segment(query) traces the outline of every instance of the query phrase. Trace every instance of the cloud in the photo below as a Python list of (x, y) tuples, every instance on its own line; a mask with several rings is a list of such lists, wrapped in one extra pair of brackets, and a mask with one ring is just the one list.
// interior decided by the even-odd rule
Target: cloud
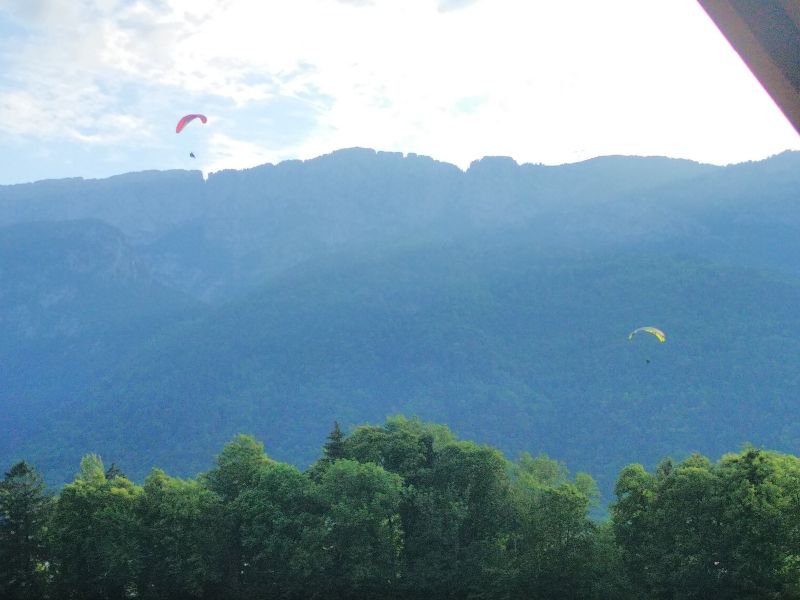
[[(174, 122), (182, 113), (205, 112), (212, 120), (195, 143), (212, 170), (296, 157), (307, 158), (343, 147), (364, 146), (424, 154), (465, 166), (486, 153), (512, 155), (520, 162), (565, 162), (577, 153), (663, 153), (711, 160), (712, 155), (745, 158), (798, 145), (794, 133), (747, 71), (698, 6), (686, 0), (672, 4), (620, 0), (612, 8), (589, 0), (560, 3), (521, 2), (517, 0), (302, 0), (256, 3), (215, 0), (0, 0), (0, 156), (11, 146), (30, 147), (38, 140), (53, 148), (57, 142), (137, 155), (137, 168), (148, 155), (152, 168), (183, 165), (188, 140), (174, 136)], [(674, 31), (682, 31), (682, 45), (674, 46)], [(742, 119), (741, 114), (768, 116)]]
[(92, 85), (85, 87), (63, 86), (34, 93), (30, 91), (14, 91), (0, 93), (0, 131), (8, 135), (33, 137), (45, 141), (64, 139), (95, 144), (117, 143), (124, 140), (129, 143), (152, 137), (152, 128), (144, 118), (135, 114), (104, 108), (110, 101)]
[(477, 111), (487, 102), (487, 96), (472, 96), (470, 97), (464, 97), (457, 100), (455, 104), (455, 109), (460, 112), (467, 113), (473, 113)]
[(439, 0), (438, 4), (438, 8), (439, 12), (446, 12), (458, 10), (466, 8), (478, 2), (478, 0)]
[(374, 0), (335, 0), (342, 4), (355, 6), (359, 7), (368, 6), (374, 6)]
[[(66, 138), (92, 142), (115, 139), (124, 133), (147, 131), (143, 120), (126, 113), (118, 92), (124, 81), (105, 60), (108, 34), (106, 14), (114, 11), (117, 4), (109, 1), (63, 3), (41, 0), (27, 4), (7, 0), (1, 6), (19, 18), (28, 20), (30, 36), (0, 42), (0, 71), (4, 72), (0, 84), (0, 130), (12, 135), (32, 135), (43, 139)], [(97, 39), (103, 41), (98, 49)]]
[(276, 152), (254, 142), (234, 138), (222, 133), (217, 133), (212, 135), (206, 151), (209, 156), (201, 158), (201, 164), (206, 175), (210, 172), (215, 172), (227, 169), (245, 168), (276, 161)]
[(41, 25), (48, 23), (56, 22), (63, 9), (59, 10), (59, 8), (57, 0), (0, 0), (0, 10), (5, 12), (13, 18), (30, 26)]

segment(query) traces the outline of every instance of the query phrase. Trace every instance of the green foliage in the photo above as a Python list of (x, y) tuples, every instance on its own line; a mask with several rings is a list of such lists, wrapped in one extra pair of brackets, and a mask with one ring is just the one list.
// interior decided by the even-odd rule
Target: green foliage
[(333, 459), (326, 454), (308, 472), (267, 458), (262, 445), (249, 436), (235, 436), (222, 450), (213, 469), (192, 479), (177, 479), (155, 468), (140, 487), (116, 472), (110, 480), (98, 455), (85, 455), (75, 478), (50, 502), (38, 474), (25, 463), (14, 464), (0, 485), (0, 581), (4, 598), (187, 600), (205, 598), (248, 599), (257, 598), (348, 600), (356, 598), (530, 600), (739, 599), (796, 600), (800, 595), (800, 457), (747, 447), (714, 463), (699, 453), (677, 462), (664, 458), (652, 474), (639, 464), (629, 465), (620, 472), (610, 521), (597, 521), (589, 515), (598, 490), (589, 474), (571, 475), (564, 464), (544, 455), (523, 454), (512, 464), (495, 448), (457, 439), (445, 427), (394, 416), (382, 425), (357, 426), (349, 435), (335, 435), (343, 456)]
[(531, 486), (551, 487), (559, 485), (566, 482), (568, 478), (568, 470), (564, 464), (551, 459), (546, 454), (541, 454), (534, 458), (529, 453), (525, 452), (520, 457), (517, 464), (517, 476), (527, 481)]
[(292, 466), (276, 463), (263, 468), (255, 486), (243, 492), (236, 500), (232, 508), (239, 526), (241, 545), (241, 555), (239, 567), (241, 593), (244, 598), (267, 597), (294, 598), (310, 598), (323, 595), (319, 586), (325, 586), (325, 567), (329, 564), (328, 553), (324, 548), (324, 507), (311, 480)]
[(333, 429), (329, 435), (327, 440), (323, 448), (324, 457), (328, 460), (333, 461), (344, 457), (344, 450), (343, 445), (344, 435), (337, 420), (336, 422), (335, 420)]
[(264, 453), (263, 443), (257, 442), (252, 436), (239, 434), (224, 446), (223, 450), (217, 457), (215, 467), (201, 477), (203, 484), (220, 498), (222, 505), (218, 529), (219, 535), (216, 541), (222, 553), (222, 573), (220, 585), (232, 599), (245, 597), (245, 592), (242, 587), (245, 570), (245, 551), (242, 538), (243, 516), (239, 511), (236, 502), (241, 495), (256, 487), (264, 471), (275, 463)]
[(800, 598), (800, 459), (795, 456), (770, 452), (749, 448), (738, 454), (726, 455), (717, 467), (721, 488), (718, 493), (722, 510), (717, 519), (721, 530), (717, 552), (720, 557), (718, 568), (725, 571), (725, 588), (731, 598), (761, 598), (781, 593), (784, 597)]
[(0, 597), (10, 600), (35, 600), (42, 598), (46, 581), (46, 552), (45, 543), (46, 525), (51, 507), (51, 500), (45, 489), (43, 480), (33, 467), (22, 461), (12, 466), (0, 484)]
[(334, 463), (324, 472), (317, 489), (318, 498), (323, 507), (324, 514), (320, 539), (321, 549), (320, 563), (323, 567), (323, 577), (317, 589), (334, 597), (379, 598), (394, 594), (400, 577), (400, 553), (402, 548), (403, 532), (398, 512), (402, 488), (402, 479), (376, 465), (343, 459)]
[(595, 524), (591, 551), (591, 559), (587, 569), (583, 574), (583, 578), (588, 582), (588, 591), (586, 598), (601, 600), (611, 599), (620, 600), (633, 600), (638, 598), (634, 592), (623, 565), (620, 545), (615, 537), (612, 524), (608, 520)]
[(143, 548), (141, 566), (137, 579), (137, 588), (142, 596), (156, 600), (209, 597), (218, 590), (222, 574), (221, 570), (223, 545), (219, 542), (226, 537), (226, 522), (219, 496), (203, 487), (198, 481), (176, 479), (168, 476), (161, 470), (155, 469), (146, 480), (135, 508), (139, 523), (141, 544)]
[(111, 480), (118, 476), (124, 478), (125, 474), (121, 470), (115, 463), (112, 463), (110, 467), (105, 471), (105, 477), (107, 480)]
[(604, 582), (607, 576), (599, 565), (607, 554), (607, 546), (599, 536), (596, 525), (589, 519), (589, 509), (597, 493), (593, 478), (581, 472), (571, 482), (566, 466), (542, 454), (534, 458), (525, 452), (511, 469), (514, 476), (512, 489), (514, 510), (513, 535), (510, 539), (509, 561), (513, 575), (509, 582), (513, 596), (535, 598), (601, 598), (596, 594), (609, 583)]
[(94, 599), (121, 598), (131, 594), (141, 567), (145, 550), (140, 543), (140, 527), (135, 508), (143, 489), (119, 475), (110, 481), (106, 479), (102, 462), (97, 455), (88, 455), (82, 459), (80, 471), (73, 482), (64, 486), (56, 500), (50, 531), (52, 539), (52, 552), (51, 565), (56, 593), (59, 597)]
[(410, 420), (400, 416), (387, 418), (385, 426), (362, 426), (357, 428), (348, 436), (343, 445), (344, 455), (360, 462), (371, 462), (400, 475), (409, 482), (414, 483), (425, 477), (433, 466), (435, 454), (442, 446), (454, 440), (452, 433), (445, 427), (424, 423), (416, 418)]
[(264, 447), (262, 443), (258, 442), (251, 436), (239, 434), (232, 441), (226, 444), (222, 452), (217, 458), (216, 467), (207, 473), (205, 477), (208, 487), (220, 496), (224, 502), (230, 502), (236, 499), (241, 492), (254, 486), (258, 480), (264, 467), (272, 462), (264, 452)]
[(697, 454), (676, 465), (663, 463), (654, 477), (637, 465), (629, 467), (621, 474), (616, 491), (618, 499), (612, 510), (615, 531), (622, 550), (622, 559), (628, 576), (638, 590), (657, 598), (795, 598), (800, 594), (800, 546), (797, 542), (800, 527), (800, 461), (797, 457), (749, 448), (738, 454), (727, 455), (716, 465)]
[(86, 484), (99, 486), (106, 483), (107, 480), (103, 463), (101, 458), (95, 454), (88, 454), (81, 459), (79, 472), (76, 475), (76, 482), (80, 481)]
[(588, 517), (588, 498), (573, 485), (562, 485), (536, 494), (536, 499), (520, 511), (521, 520), (517, 545), (518, 592), (521, 596), (546, 599), (557, 595), (568, 598), (579, 598), (588, 596), (589, 582), (588, 574), (592, 559), (593, 526)]

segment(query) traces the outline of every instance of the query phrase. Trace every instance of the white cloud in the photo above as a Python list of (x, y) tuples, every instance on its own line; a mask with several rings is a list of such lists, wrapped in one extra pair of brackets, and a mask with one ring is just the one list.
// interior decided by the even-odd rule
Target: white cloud
[(439, 0), (438, 6), (440, 12), (444, 12), (462, 9), (474, 4), (479, 0)]
[(212, 135), (206, 151), (209, 155), (200, 158), (200, 164), (205, 174), (226, 169), (246, 168), (270, 162), (276, 162), (276, 152), (260, 145), (249, 141), (236, 139), (225, 134), (217, 133)]
[[(665, 154), (726, 163), (764, 156), (798, 144), (796, 134), (693, 0), (657, 3), (628, 0), (600, 3), (589, 0), (542, 3), (519, 0), (296, 0), (259, 3), (207, 0), (0, 0), (0, 133), (52, 142), (63, 139), (98, 145), (152, 146), (156, 162), (182, 148), (169, 136), (175, 115), (200, 110), (214, 113), (215, 122), (208, 157), (210, 170), (296, 156), (306, 158), (342, 147), (361, 146), (426, 154), (464, 166), (484, 154), (509, 154), (521, 162), (565, 162), (598, 154), (620, 153)], [(25, 31), (23, 35), (1, 37), (4, 14)]]
[(359, 7), (368, 6), (374, 6), (374, 0), (335, 0), (342, 4), (355, 6)]

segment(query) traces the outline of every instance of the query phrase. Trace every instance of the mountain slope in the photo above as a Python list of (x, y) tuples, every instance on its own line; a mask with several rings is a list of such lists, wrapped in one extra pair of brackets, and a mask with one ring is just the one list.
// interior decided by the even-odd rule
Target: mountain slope
[(6, 435), (0, 436), (0, 456), (19, 456), (19, 446), (33, 440), (46, 446), (46, 451), (58, 456), (58, 439), (50, 438), (46, 424), (53, 413), (84, 397), (89, 387), (151, 334), (178, 319), (189, 318), (199, 306), (195, 300), (159, 285), (150, 278), (142, 261), (119, 231), (101, 221), (80, 221), (27, 223), (0, 228), (0, 408), (0, 426)]
[[(606, 491), (621, 464), (698, 450), (713, 455), (748, 441), (797, 452), (800, 435), (795, 419), (798, 285), (800, 154), (788, 153), (757, 163), (718, 167), (655, 157), (608, 157), (560, 167), (520, 165), (501, 157), (478, 160), (465, 172), (427, 158), (354, 149), (314, 159), (214, 175), (204, 182), (197, 173), (133, 174), (96, 182), (48, 182), (0, 189), (5, 226), (0, 233), (0, 422), (9, 435), (0, 437), (0, 462), (29, 457), (59, 481), (68, 478), (81, 453), (99, 451), (138, 478), (155, 463), (185, 474), (206, 468), (209, 455), (236, 431), (255, 432), (277, 458), (307, 465), (334, 419), (353, 424), (403, 411), (452, 425), (460, 435), (489, 442), (510, 452), (543, 451), (600, 477)], [(668, 331), (668, 343), (625, 338), (631, 329), (650, 323)]]
[[(800, 432), (791, 423), (799, 381), (791, 359), (800, 349), (793, 332), (799, 324), (800, 280), (753, 270), (732, 269), (684, 257), (614, 255), (543, 260), (525, 243), (494, 239), (475, 246), (459, 244), (408, 248), (369, 260), (361, 258), (299, 268), (242, 301), (215, 310), (206, 317), (157, 336), (92, 389), (89, 403), (56, 414), (55, 422), (76, 449), (90, 447), (125, 465), (136, 477), (155, 462), (190, 472), (204, 468), (211, 449), (240, 430), (255, 433), (276, 458), (308, 463), (318, 455), (317, 444), (335, 418), (346, 423), (381, 420), (388, 414), (400, 412), (449, 423), (458, 433), (494, 444), (511, 453), (545, 451), (599, 477), (606, 490), (620, 467), (632, 461), (650, 462), (668, 453), (683, 454), (695, 449), (714, 456), (748, 441), (787, 450), (796, 448)], [(626, 333), (643, 324), (656, 324), (668, 332), (667, 344), (640, 337), (629, 343)], [(77, 426), (86, 420), (94, 424), (87, 432)]]

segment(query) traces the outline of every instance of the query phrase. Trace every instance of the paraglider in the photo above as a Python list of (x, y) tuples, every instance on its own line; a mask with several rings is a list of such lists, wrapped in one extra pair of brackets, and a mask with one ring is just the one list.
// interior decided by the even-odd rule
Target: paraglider
[(629, 334), (628, 339), (631, 340), (639, 333), (648, 333), (654, 336), (662, 343), (666, 341), (666, 336), (664, 332), (657, 328), (649, 326), (637, 328)]
[[(644, 326), (636, 329), (629, 334), (628, 339), (631, 340), (639, 333), (647, 333), (657, 338), (660, 343), (664, 343), (666, 341), (666, 337), (665, 333), (661, 330), (655, 327), (649, 326)], [(651, 363), (649, 356), (646, 360), (646, 365)]]
[[(176, 134), (180, 133), (192, 120), (199, 119), (204, 125), (207, 121), (207, 117), (205, 115), (197, 113), (189, 114), (182, 117), (178, 122), (176, 126)], [(189, 157), (193, 159), (197, 159), (193, 151), (189, 153)]]
[(177, 124), (176, 129), (176, 133), (180, 133), (186, 126), (187, 124), (196, 119), (199, 119), (204, 125), (207, 121), (207, 117), (202, 114), (187, 114), (180, 119)]

